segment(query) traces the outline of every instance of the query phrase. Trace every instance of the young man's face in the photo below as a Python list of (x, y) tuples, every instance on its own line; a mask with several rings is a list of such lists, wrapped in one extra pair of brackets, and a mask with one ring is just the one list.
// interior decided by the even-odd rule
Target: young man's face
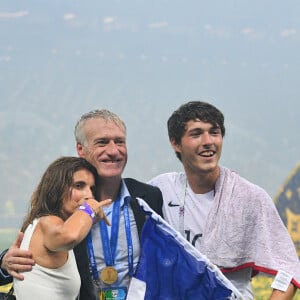
[(175, 142), (171, 140), (172, 145), (175, 151), (180, 153), (182, 162), (186, 172), (197, 173), (203, 173), (201, 174), (210, 173), (218, 170), (218, 163), (220, 159), (222, 150), (223, 139), (222, 134), (220, 128), (214, 126), (210, 123), (203, 122), (199, 120), (189, 120), (186, 125), (186, 133), (182, 136), (180, 145), (175, 143)]
[(103, 178), (108, 178), (112, 177), (121, 178), (121, 175), (125, 167), (127, 160), (126, 134), (125, 129), (113, 122), (108, 122), (100, 118), (94, 118), (86, 121), (84, 128), (88, 145), (77, 144), (77, 150), (79, 155), (87, 160), (96, 168), (99, 176)]

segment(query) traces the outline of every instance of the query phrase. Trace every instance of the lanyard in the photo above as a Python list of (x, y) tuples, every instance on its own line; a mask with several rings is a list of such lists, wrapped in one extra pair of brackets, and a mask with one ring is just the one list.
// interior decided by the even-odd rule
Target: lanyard
[(96, 261), (93, 247), (92, 240), (92, 236), (91, 231), (90, 231), (87, 236), (87, 242), (88, 254), (90, 262), (92, 274), (93, 278), (95, 281), (99, 279), (99, 274), (98, 276)]
[[(187, 176), (183, 185), (180, 199), (179, 216), (179, 232), (184, 236), (185, 236), (184, 225), (185, 206), (185, 202), (187, 190)], [(214, 188), (214, 196), (215, 194), (215, 186)]]
[(182, 189), (180, 200), (179, 215), (179, 231), (184, 237), (184, 218), (185, 210), (184, 208), (186, 195), (187, 187), (187, 178), (186, 178), (184, 183)]
[(129, 276), (132, 277), (134, 273), (133, 264), (133, 246), (131, 232), (130, 225), (129, 206), (130, 197), (126, 197), (124, 200), (124, 213), (125, 227), (127, 243), (128, 256), (128, 260)]
[[(103, 251), (105, 263), (108, 266), (113, 266), (115, 263), (115, 257), (117, 246), (118, 235), (120, 216), (120, 199), (118, 198), (114, 203), (112, 219), (111, 238), (109, 239), (107, 226), (102, 219), (99, 222), (99, 226), (101, 237)], [(133, 247), (131, 234), (130, 225), (129, 205), (130, 197), (126, 197), (124, 200), (124, 218), (126, 237), (127, 241), (128, 261), (129, 275), (133, 277)], [(99, 278), (95, 256), (93, 247), (91, 231), (90, 231), (87, 237), (88, 252), (93, 278), (94, 280), (98, 280)]]

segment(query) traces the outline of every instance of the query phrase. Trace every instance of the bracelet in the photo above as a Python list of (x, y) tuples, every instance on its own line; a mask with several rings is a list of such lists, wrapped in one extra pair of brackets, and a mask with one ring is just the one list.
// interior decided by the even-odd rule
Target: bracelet
[(91, 217), (93, 222), (94, 222), (95, 218), (95, 213), (88, 203), (86, 201), (84, 204), (79, 206), (78, 210), (80, 210), (86, 213)]

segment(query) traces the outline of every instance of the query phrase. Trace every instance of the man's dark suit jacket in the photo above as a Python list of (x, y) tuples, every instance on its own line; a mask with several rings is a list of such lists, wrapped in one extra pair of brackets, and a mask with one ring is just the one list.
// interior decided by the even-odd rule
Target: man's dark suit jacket
[[(130, 204), (134, 214), (139, 236), (145, 221), (145, 214), (140, 207), (137, 202), (136, 197), (144, 199), (153, 210), (162, 216), (162, 208), (163, 200), (161, 191), (156, 187), (140, 182), (130, 178), (126, 178), (125, 182), (129, 192), (132, 198)], [(74, 248), (74, 252), (76, 259), (77, 264), (81, 279), (80, 300), (98, 300), (97, 295), (92, 282), (92, 279), (89, 267), (89, 261), (88, 257), (86, 244), (86, 240), (84, 240)], [(0, 275), (0, 285), (6, 284), (12, 281), (12, 277), (7, 278), (3, 278)]]
[[(141, 198), (146, 201), (151, 208), (160, 215), (162, 216), (162, 205), (163, 201), (161, 192), (158, 188), (135, 180), (130, 178), (126, 178), (125, 182), (129, 192), (132, 198), (131, 199), (130, 204), (134, 214), (136, 223), (138, 229), (139, 237), (145, 221), (145, 214), (140, 207), (137, 202), (136, 197)], [(80, 300), (94, 300), (98, 299), (97, 294), (94, 288), (90, 271), (89, 266), (89, 261), (87, 251), (86, 240), (84, 240), (74, 248), (75, 255), (77, 264), (81, 279)]]

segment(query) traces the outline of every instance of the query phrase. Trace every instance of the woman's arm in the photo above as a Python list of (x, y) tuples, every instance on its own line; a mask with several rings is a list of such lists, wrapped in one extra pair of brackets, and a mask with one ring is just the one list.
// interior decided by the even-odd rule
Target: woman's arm
[[(54, 216), (50, 216), (42, 217), (39, 222), (42, 230), (44, 242), (45, 247), (51, 251), (61, 251), (68, 250), (72, 249), (86, 237), (92, 226), (93, 220), (90, 214), (85, 211), (81, 210), (76, 210), (65, 222), (61, 218)], [(103, 211), (103, 206), (111, 204), (111, 200), (107, 200), (99, 202), (93, 199), (89, 199), (87, 202), (92, 209), (95, 213), (96, 219), (103, 218), (109, 224)]]

